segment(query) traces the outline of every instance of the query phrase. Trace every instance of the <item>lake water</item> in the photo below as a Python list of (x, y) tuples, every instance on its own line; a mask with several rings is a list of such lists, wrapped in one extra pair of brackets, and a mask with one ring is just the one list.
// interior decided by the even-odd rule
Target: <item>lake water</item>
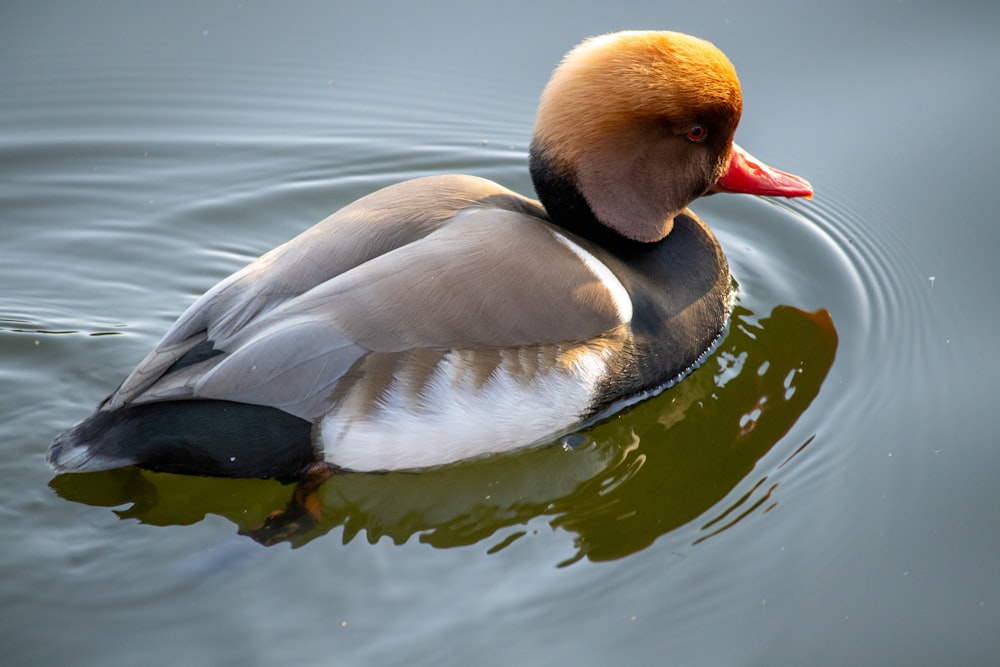
[[(1000, 235), (995, 192), (1000, 6), (976, 2), (930, 8), (906, 2), (837, 4), (620, 2), (604, 7), (566, 3), (438, 3), (337, 3), (6, 3), (0, 11), (0, 548), (0, 664), (529, 665), (996, 664), (1000, 659), (1000, 430), (990, 414), (1000, 357), (992, 335), (1000, 323), (995, 286)], [(538, 94), (561, 55), (585, 36), (626, 28), (676, 29), (711, 39), (730, 56), (742, 77), (745, 109), (737, 141), (765, 161), (810, 179), (818, 193), (812, 202), (718, 195), (693, 207), (717, 231), (739, 284), (739, 299), (727, 337), (703, 366), (677, 386), (552, 446), (422, 472), (336, 476), (321, 488), (322, 518), (284, 542), (260, 529), (268, 515), (292, 502), (293, 487), (270, 481), (187, 478), (129, 470), (56, 478), (43, 461), (51, 437), (94, 409), (196, 296), (243, 264), (358, 197), (393, 182), (432, 173), (471, 172), (531, 195), (527, 151)]]

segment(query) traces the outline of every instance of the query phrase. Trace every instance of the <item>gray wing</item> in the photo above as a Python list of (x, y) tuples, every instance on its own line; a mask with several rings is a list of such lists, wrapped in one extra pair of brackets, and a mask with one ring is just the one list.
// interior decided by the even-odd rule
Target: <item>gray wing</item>
[(148, 390), (180, 359), (207, 340), (215, 341), (232, 335), (261, 314), (366, 261), (425, 236), (442, 225), (460, 210), (473, 206), (531, 207), (533, 203), (488, 180), (467, 176), (437, 176), (408, 181), (379, 190), (343, 208), (288, 242), (277, 247), (219, 283), (194, 302), (171, 327), (157, 345), (102, 404), (102, 409), (116, 409), (136, 400)]
[[(607, 287), (555, 229), (539, 219), (537, 205), (486, 181), (461, 179), (464, 196), (429, 214), (420, 201), (421, 218), (399, 203), (414, 193), (375, 193), (378, 215), (352, 205), (232, 276), (200, 299), (166, 335), (163, 342), (128, 378), (139, 378), (140, 391), (118, 392), (124, 402), (144, 402), (174, 398), (208, 398), (274, 406), (309, 420), (327, 412), (339, 379), (367, 353), (424, 349), (503, 348), (588, 339), (621, 324), (623, 315)], [(162, 376), (181, 356), (205, 339), (223, 353)], [(422, 183), (417, 196), (434, 195), (435, 186), (456, 183), (451, 178)], [(292, 263), (287, 247), (300, 245)]]

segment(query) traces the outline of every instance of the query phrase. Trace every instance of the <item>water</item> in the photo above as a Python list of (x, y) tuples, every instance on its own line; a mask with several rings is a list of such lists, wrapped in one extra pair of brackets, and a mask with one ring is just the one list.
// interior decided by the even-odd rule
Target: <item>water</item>
[[(996, 429), (988, 411), (998, 362), (993, 258), (1000, 241), (990, 190), (998, 133), (981, 111), (997, 107), (998, 10), (990, 7), (835, 6), (619, 3), (612, 7), (506, 5), (502, 11), (448, 2), (385, 8), (236, 4), (22, 3), (0, 9), (0, 395), (6, 400), (0, 425), (2, 658), (4, 664), (565, 664), (991, 664), (999, 657), (1000, 596)], [(260, 480), (212, 480), (126, 471), (54, 478), (42, 458), (52, 436), (93, 409), (198, 294), (241, 265), (364, 193), (408, 177), (454, 171), (477, 174), (530, 194), (526, 155), (537, 95), (561, 54), (584, 36), (626, 27), (679, 29), (711, 39), (731, 56), (743, 80), (745, 107), (739, 143), (773, 165), (809, 177), (818, 191), (814, 202), (778, 202), (719, 194), (694, 207), (719, 235), (740, 287), (729, 334), (703, 366), (681, 384), (560, 444), (416, 474), (346, 475), (321, 489), (322, 517), (285, 543), (260, 528), (274, 511), (295, 510), (291, 487)]]

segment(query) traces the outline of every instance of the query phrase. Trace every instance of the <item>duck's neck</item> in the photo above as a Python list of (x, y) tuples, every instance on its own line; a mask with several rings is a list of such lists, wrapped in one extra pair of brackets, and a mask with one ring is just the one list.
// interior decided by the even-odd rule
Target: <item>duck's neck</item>
[(532, 144), (529, 161), (529, 169), (537, 195), (552, 222), (572, 233), (585, 238), (607, 249), (627, 254), (648, 245), (625, 237), (599, 220), (572, 178), (560, 172), (541, 150)]

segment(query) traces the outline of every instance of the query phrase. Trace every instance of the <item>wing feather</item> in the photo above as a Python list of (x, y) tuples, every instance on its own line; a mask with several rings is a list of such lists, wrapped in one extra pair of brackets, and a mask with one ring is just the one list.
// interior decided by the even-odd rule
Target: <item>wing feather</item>
[[(108, 407), (173, 398), (207, 398), (273, 406), (307, 419), (316, 419), (332, 407), (338, 381), (364, 354), (421, 349), (505, 348), (591, 339), (623, 323), (617, 287), (580, 260), (580, 251), (546, 221), (538, 205), (485, 180), (468, 177), (439, 177), (407, 182), (363, 198), (227, 278), (192, 305), (108, 401)], [(186, 365), (176, 363), (207, 339), (221, 354)]]

